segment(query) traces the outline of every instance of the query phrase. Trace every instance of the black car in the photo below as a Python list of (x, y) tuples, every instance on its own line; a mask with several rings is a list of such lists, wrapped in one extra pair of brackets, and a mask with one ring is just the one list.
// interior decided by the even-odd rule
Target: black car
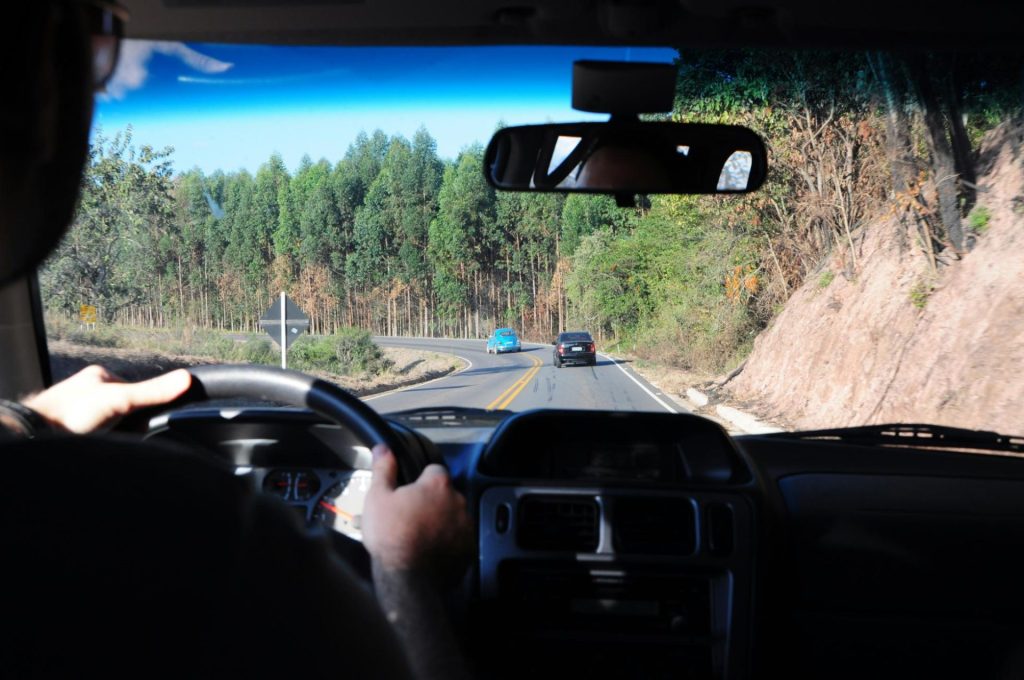
[(591, 365), (596, 365), (596, 352), (595, 343), (591, 335), (587, 332), (564, 332), (559, 335), (554, 343), (553, 360), (554, 366), (560, 368), (567, 363)]

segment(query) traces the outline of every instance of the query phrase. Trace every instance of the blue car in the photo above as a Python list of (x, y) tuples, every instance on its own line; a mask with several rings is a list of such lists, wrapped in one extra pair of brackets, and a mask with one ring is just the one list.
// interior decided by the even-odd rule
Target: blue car
[(517, 352), (521, 351), (520, 341), (514, 329), (508, 328), (499, 328), (488, 338), (486, 347), (487, 353), (492, 353), (497, 354), (505, 352)]

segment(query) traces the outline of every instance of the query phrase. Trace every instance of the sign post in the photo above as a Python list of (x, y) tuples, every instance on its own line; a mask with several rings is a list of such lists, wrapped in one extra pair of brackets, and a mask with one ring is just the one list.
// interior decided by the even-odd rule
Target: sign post
[(286, 295), (283, 290), (280, 294), (279, 307), (280, 305), (280, 330), (279, 341), (281, 352), (281, 365), (282, 369), (287, 369), (287, 350), (286, 327)]
[(281, 348), (281, 368), (287, 368), (287, 349), (300, 334), (309, 328), (310, 322), (308, 316), (282, 291), (279, 298), (260, 319), (259, 324)]

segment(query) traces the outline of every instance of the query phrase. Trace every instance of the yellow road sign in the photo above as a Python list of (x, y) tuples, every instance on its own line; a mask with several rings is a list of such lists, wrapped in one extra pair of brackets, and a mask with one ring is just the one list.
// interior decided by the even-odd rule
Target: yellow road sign
[(80, 305), (80, 321), (85, 324), (93, 324), (97, 323), (97, 308), (92, 305), (84, 305)]

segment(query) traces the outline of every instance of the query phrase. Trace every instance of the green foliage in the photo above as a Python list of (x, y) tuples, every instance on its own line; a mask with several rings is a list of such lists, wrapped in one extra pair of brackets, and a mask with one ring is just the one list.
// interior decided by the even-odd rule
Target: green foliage
[(957, 87), (961, 111), (972, 146), (976, 148), (980, 145), (983, 135), (1005, 121), (1020, 117), (1022, 113), (1021, 82), (1021, 67), (1019, 55), (1008, 53), (976, 51), (947, 55), (935, 55), (932, 59), (946, 59), (947, 63), (938, 67), (952, 72)]
[(914, 284), (910, 291), (910, 300), (914, 307), (918, 309), (924, 309), (930, 296), (934, 291), (934, 285), (929, 281), (921, 279)]
[(722, 207), (689, 197), (654, 198), (650, 212), (636, 223), (633, 230), (617, 234), (606, 228), (584, 237), (574, 254), (567, 286), (570, 325), (589, 328), (636, 347), (639, 354), (705, 370), (721, 370), (746, 349), (759, 326), (748, 306), (731, 302), (724, 293), (723, 278), (731, 266), (748, 264), (755, 255), (749, 241), (722, 228)]
[(483, 171), (483, 149), (477, 145), (464, 150), (456, 163), (446, 167), (438, 197), (438, 213), (429, 225), (427, 257), (433, 272), (433, 287), (437, 300), (437, 314), (442, 322), (452, 325), (468, 302), (471, 278), (479, 266), (483, 255), (493, 251), (497, 235), (495, 229), (495, 192), (485, 181)]
[(359, 374), (378, 375), (389, 369), (392, 363), (372, 340), (369, 333), (363, 329), (351, 328), (342, 328), (335, 335), (315, 337), (305, 336), (294, 343), (289, 352), (289, 365), (299, 370), (316, 370), (343, 375)]
[(582, 239), (591, 234), (601, 230), (618, 231), (628, 228), (633, 221), (634, 214), (617, 207), (613, 198), (607, 196), (586, 194), (573, 194), (566, 197), (561, 216), (561, 255), (572, 256)]
[(825, 270), (827, 271), (823, 271), (819, 277), (817, 284), (819, 289), (824, 289), (828, 287), (833, 281), (835, 276), (833, 272), (829, 270)]
[(99, 130), (90, 149), (81, 189), (81, 198), (73, 227), (50, 259), (40, 278), (44, 296), (51, 308), (74, 313), (80, 304), (96, 304), (102, 318), (109, 322), (117, 309), (128, 305), (149, 303), (159, 296), (161, 274), (172, 265), (181, 248), (180, 235), (173, 227), (173, 202), (171, 192), (171, 149), (156, 150), (146, 145), (137, 148), (132, 145), (133, 131), (131, 127), (109, 139)]
[(982, 234), (987, 231), (991, 217), (991, 212), (989, 208), (978, 203), (971, 211), (968, 216), (968, 223), (971, 230), (978, 234)]

